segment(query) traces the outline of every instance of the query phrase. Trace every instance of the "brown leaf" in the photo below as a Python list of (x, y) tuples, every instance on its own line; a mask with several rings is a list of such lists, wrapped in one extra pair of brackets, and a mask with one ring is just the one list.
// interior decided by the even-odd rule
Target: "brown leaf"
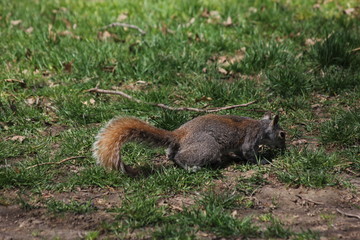
[(80, 39), (80, 37), (74, 34), (70, 31), (68, 30), (64, 30), (66, 31), (62, 31), (58, 33), (58, 36), (69, 36), (75, 39)]
[(17, 141), (21, 143), (27, 138), (24, 136), (17, 135), (15, 136), (14, 136), (8, 139), (12, 141)]
[(161, 30), (164, 35), (169, 34), (167, 33), (171, 34), (173, 34), (176, 32), (173, 30), (169, 29), (165, 23), (162, 23), (162, 25)]
[(185, 27), (189, 27), (194, 23), (196, 19), (195, 18), (191, 18), (189, 22), (184, 25)]
[(208, 101), (206, 102), (210, 101), (214, 100), (210, 97), (203, 96), (200, 98), (195, 99), (196, 104), (197, 102), (201, 102)]
[(39, 97), (36, 97), (32, 96), (28, 98), (24, 101), (29, 105), (35, 105), (33, 104), (37, 105), (39, 102)]
[(218, 69), (218, 73), (219, 72), (222, 74), (227, 75), (228, 73), (229, 72), (225, 69), (221, 67), (219, 67)]
[(68, 19), (64, 18), (62, 18), (61, 21), (65, 24), (67, 29), (71, 29), (72, 28), (72, 24)]
[(355, 13), (355, 8), (347, 8), (349, 9), (345, 9), (344, 12), (343, 10), (344, 14), (349, 15), (351, 15)]
[(9, 129), (8, 125), (4, 122), (0, 122), (0, 125), (4, 130), (8, 130)]
[(117, 21), (120, 22), (121, 22), (127, 19), (128, 17), (128, 13), (127, 12), (123, 12), (125, 13), (122, 13), (117, 17)]
[(52, 31), (53, 26), (54, 25), (50, 24), (48, 26), (48, 35), (49, 39), (55, 42), (57, 40), (57, 36), (55, 32)]
[(316, 38), (308, 38), (310, 39), (306, 39), (305, 42), (305, 46), (312, 46), (316, 44), (317, 43), (322, 41), (322, 39)]
[(226, 64), (227, 60), (227, 56), (219, 56), (217, 62), (218, 64), (223, 65), (228, 65)]
[(22, 20), (12, 20), (10, 21), (11, 25), (16, 26), (21, 24), (22, 22)]
[(210, 17), (210, 13), (208, 9), (206, 7), (201, 14), (201, 17), (208, 18)]
[(67, 73), (71, 73), (72, 72), (73, 62), (65, 62), (67, 63), (63, 63), (64, 71)]
[(254, 7), (250, 7), (248, 10), (248, 12), (252, 14), (252, 13), (256, 13), (258, 10), (258, 9)]
[(9, 82), (13, 82), (24, 83), (24, 81), (23, 80), (15, 79), (4, 79), (4, 81)]
[(30, 27), (26, 29), (25, 32), (26, 33), (31, 34), (33, 31), (34, 30), (33, 27)]
[(220, 13), (217, 11), (210, 11), (209, 14), (209, 18), (208, 16), (207, 23), (213, 24), (211, 23), (218, 23), (221, 19)]
[(233, 25), (232, 18), (229, 16), (225, 22), (223, 22), (223, 25), (227, 27), (232, 26)]
[(115, 34), (113, 34), (105, 30), (106, 31), (101, 32), (98, 32), (98, 39), (102, 41), (106, 41), (112, 39), (117, 40), (119, 39), (117, 35)]
[(220, 13), (217, 11), (210, 11), (210, 13), (209, 13), (211, 18), (217, 19), (220, 20), (221, 18)]
[(320, 104), (312, 104), (311, 107), (312, 108), (314, 109), (322, 107), (322, 105)]
[(228, 61), (232, 64), (242, 61), (245, 58), (246, 54), (246, 48), (244, 47), (242, 48), (241, 49), (236, 51), (234, 56), (231, 57), (230, 56)]
[(202, 70), (203, 73), (207, 73), (207, 68), (205, 66)]
[(298, 140), (293, 141), (292, 140), (291, 145), (303, 145), (309, 142), (305, 139), (300, 139)]
[(32, 51), (28, 48), (27, 47), (25, 55), (27, 59), (31, 59), (33, 54), (32, 55)]
[(318, 3), (315, 4), (311, 7), (314, 9), (320, 9), (321, 5)]
[(105, 72), (115, 72), (116, 66), (117, 65), (110, 65), (109, 66), (105, 66), (101, 69)]
[(121, 87), (119, 87), (113, 86), (112, 89), (117, 90), (117, 89), (124, 90), (141, 91), (146, 89), (147, 88), (151, 85), (150, 83), (142, 80), (139, 80), (135, 82), (129, 82), (131, 83), (121, 85)]

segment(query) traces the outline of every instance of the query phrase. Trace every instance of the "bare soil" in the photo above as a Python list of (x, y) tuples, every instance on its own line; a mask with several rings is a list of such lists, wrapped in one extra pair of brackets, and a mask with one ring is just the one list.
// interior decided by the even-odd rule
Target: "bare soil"
[[(116, 214), (108, 210), (114, 207), (121, 206), (124, 192), (120, 189), (109, 188), (103, 189), (97, 188), (79, 189), (75, 191), (59, 193), (49, 192), (43, 192), (41, 196), (28, 199), (31, 205), (36, 208), (26, 210), (18, 201), (18, 195), (17, 190), (1, 190), (0, 207), (0, 239), (82, 239), (91, 231), (100, 231), (100, 239), (104, 238), (115, 239), (114, 235), (103, 230), (103, 224), (116, 222)], [(309, 229), (320, 234), (321, 240), (332, 239), (360, 239), (360, 209), (355, 206), (360, 206), (360, 197), (358, 193), (360, 182), (358, 177), (347, 175), (343, 177), (350, 179), (355, 189), (341, 189), (330, 187), (319, 189), (308, 189), (303, 187), (295, 188), (289, 187), (279, 182), (271, 176), (266, 176), (267, 183), (258, 189), (249, 197), (255, 202), (254, 207), (233, 211), (232, 216), (240, 218), (247, 216), (252, 216), (260, 227), (266, 224), (257, 218), (264, 214), (270, 213), (281, 221), (287, 227), (293, 231), (298, 232)], [(91, 201), (96, 210), (92, 212), (83, 214), (70, 213), (56, 214), (49, 211), (41, 202), (52, 198), (66, 202), (74, 200), (81, 202)], [(246, 178), (252, 176), (256, 171), (241, 172), (230, 166), (224, 170), (224, 177), (214, 181), (216, 191), (233, 190), (239, 176)], [(184, 207), (192, 205), (198, 195), (178, 195), (158, 200), (158, 204), (168, 206), (174, 211), (182, 211)], [(205, 239), (214, 239), (215, 235), (199, 232), (197, 237)], [(128, 239), (138, 239), (138, 234), (128, 233)], [(152, 228), (140, 229), (143, 235), (151, 232)]]

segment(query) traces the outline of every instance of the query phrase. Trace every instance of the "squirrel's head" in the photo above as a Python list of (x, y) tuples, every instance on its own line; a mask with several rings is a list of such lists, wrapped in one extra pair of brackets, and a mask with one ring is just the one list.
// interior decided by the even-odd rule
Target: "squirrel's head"
[(262, 139), (262, 144), (264, 144), (270, 146), (268, 147), (285, 149), (286, 145), (285, 144), (286, 134), (284, 130), (280, 127), (279, 122), (279, 117), (277, 114), (273, 119), (270, 113), (268, 113), (264, 115), (264, 116), (261, 120), (261, 122), (263, 122), (264, 131), (264, 135)]

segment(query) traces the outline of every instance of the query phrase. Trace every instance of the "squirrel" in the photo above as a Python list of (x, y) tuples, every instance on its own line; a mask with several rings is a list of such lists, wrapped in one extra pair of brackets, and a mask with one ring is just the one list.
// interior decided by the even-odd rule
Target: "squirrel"
[(232, 154), (253, 163), (257, 163), (257, 156), (259, 149), (259, 145), (266, 145), (272, 148), (278, 148), (285, 149), (285, 138), (286, 134), (279, 124), (279, 116), (277, 115), (272, 119), (271, 114), (267, 113), (259, 120), (246, 117), (230, 115), (216, 115), (210, 114), (197, 117), (187, 122), (174, 131), (169, 131), (152, 126), (149, 124), (136, 118), (128, 117), (120, 117), (110, 120), (105, 127), (101, 129), (97, 136), (92, 148), (94, 157), (98, 163), (106, 168), (114, 170), (120, 170), (124, 173), (134, 177), (138, 174), (137, 170), (127, 165), (121, 160), (120, 151), (123, 144), (130, 141), (144, 142), (159, 146), (167, 147), (167, 157), (181, 167), (190, 171), (196, 171), (205, 166), (222, 163), (222, 156)]

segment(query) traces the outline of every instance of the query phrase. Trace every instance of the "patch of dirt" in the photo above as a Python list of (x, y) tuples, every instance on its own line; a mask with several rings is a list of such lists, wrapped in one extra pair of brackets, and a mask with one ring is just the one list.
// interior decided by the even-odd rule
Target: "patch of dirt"
[[(65, 239), (82, 239), (91, 231), (100, 231), (101, 237), (116, 238), (110, 233), (104, 232), (103, 225), (116, 223), (116, 213), (109, 212), (112, 208), (121, 206), (124, 195), (123, 189), (107, 188), (79, 188), (71, 192), (60, 192), (45, 191), (38, 195), (24, 194), (26, 200), (33, 208), (29, 210), (25, 210), (18, 204), (19, 198), (16, 190), (1, 190), (0, 205), (0, 239), (52, 239), (56, 238)], [(294, 188), (288, 187), (270, 176), (264, 175), (266, 183), (248, 196), (255, 204), (250, 208), (236, 209), (232, 214), (234, 217), (241, 218), (248, 216), (252, 216), (258, 226), (264, 227), (268, 224), (260, 219), (263, 214), (271, 214), (279, 220), (292, 231), (299, 232), (309, 229), (319, 233), (322, 239), (360, 239), (360, 220), (349, 215), (360, 215), (360, 196), (352, 190), (327, 187), (322, 189)], [(230, 166), (224, 169), (222, 178), (213, 180), (215, 191), (234, 191), (237, 185), (241, 183), (241, 179), (247, 179), (258, 173), (254, 170), (242, 172)], [(66, 203), (76, 201), (81, 203), (90, 202), (95, 209), (93, 212), (81, 214), (68, 212), (57, 214), (52, 213), (46, 206), (47, 200), (54, 200)], [(195, 194), (180, 194), (161, 198), (158, 202), (158, 206), (164, 206), (173, 212), (180, 212), (195, 203), (199, 196)], [(354, 187), (359, 190), (360, 182), (358, 178), (347, 175)], [(143, 234), (150, 236), (153, 229), (146, 227), (138, 230)], [(209, 239), (217, 237), (205, 232), (199, 232), (202, 238)], [(130, 237), (134, 234), (135, 238), (139, 236), (135, 232), (125, 236)], [(160, 157), (159, 162), (164, 161)]]
[[(46, 190), (38, 197), (37, 201), (29, 200), (28, 201), (34, 209), (26, 210), (19, 205), (10, 205), (16, 201), (16, 194), (8, 190), (1, 193), (6, 199), (1, 202), (4, 205), (0, 205), (0, 216), (2, 220), (0, 222), (0, 239), (52, 239), (56, 238), (65, 239), (83, 239), (90, 231), (101, 230), (102, 223), (109, 223), (113, 222), (116, 214), (112, 213), (107, 210), (121, 205), (121, 199), (122, 191), (116, 190), (111, 188), (103, 189), (77, 189), (77, 191), (72, 192), (52, 193)], [(66, 203), (73, 201), (84, 202), (91, 201), (92, 205), (96, 210), (93, 212), (82, 214), (67, 212), (55, 214), (48, 210), (46, 206), (46, 201), (52, 199)]]
[[(253, 208), (236, 211), (236, 217), (242, 218), (246, 216), (259, 216), (270, 213), (293, 231), (300, 232), (308, 229), (318, 233), (325, 239), (360, 239), (360, 196), (357, 192), (360, 188), (360, 182), (358, 178), (347, 175), (346, 176), (356, 189), (356, 193), (348, 189), (339, 189), (332, 187), (327, 187), (322, 189), (294, 188), (288, 187), (269, 176), (264, 175), (268, 183), (257, 190), (248, 198), (253, 200), (255, 204)], [(223, 173), (226, 179), (216, 180), (216, 187), (221, 191), (233, 189), (239, 182), (239, 177), (246, 178), (253, 176), (257, 171), (252, 170), (245, 172), (239, 172), (230, 170)], [(350, 215), (359, 216), (359, 218), (354, 217)], [(260, 220), (258, 224), (263, 224)]]

